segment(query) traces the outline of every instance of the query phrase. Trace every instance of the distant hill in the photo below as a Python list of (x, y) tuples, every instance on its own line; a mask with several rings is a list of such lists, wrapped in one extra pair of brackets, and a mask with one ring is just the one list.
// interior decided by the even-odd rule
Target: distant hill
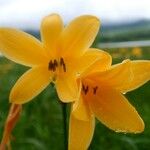
[(134, 22), (120, 23), (115, 24), (111, 23), (113, 24), (106, 23), (108, 24), (103, 24), (103, 30), (113, 30), (111, 29), (115, 30), (113, 29), (125, 28), (129, 28), (133, 27), (137, 28), (146, 26), (150, 26), (150, 20), (143, 19), (143, 20), (134, 21)]
[(98, 34), (100, 35), (99, 37), (101, 41), (123, 41), (142, 40), (146, 40), (150, 39), (150, 20), (139, 20), (141, 21), (136, 21), (136, 22), (120, 24), (110, 25), (103, 25), (101, 29), (101, 32)]
[[(110, 42), (125, 41), (142, 40), (150, 40), (150, 20), (141, 20), (134, 22), (130, 23), (116, 24), (105, 24), (101, 26), (101, 29), (96, 39), (95, 43), (100, 42)], [(30, 30), (26, 30), (26, 32), (27, 32), (35, 36), (35, 37), (40, 38), (40, 34), (39, 31)]]
[(37, 30), (32, 30), (28, 29), (24, 31), (34, 36), (39, 39), (40, 39), (40, 32)]

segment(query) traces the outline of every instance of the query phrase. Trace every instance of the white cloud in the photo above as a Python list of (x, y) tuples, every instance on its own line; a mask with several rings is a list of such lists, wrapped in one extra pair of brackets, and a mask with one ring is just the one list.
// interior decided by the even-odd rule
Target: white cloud
[(150, 20), (150, 10), (149, 8), (150, 4), (149, 0), (125, 0), (127, 1), (119, 0), (0, 0), (0, 26), (11, 26), (23, 28), (25, 27), (32, 28), (39, 28), (41, 18), (46, 15), (53, 12), (58, 13), (60, 13), (65, 21), (67, 21), (76, 16), (83, 14), (92, 14), (96, 15), (102, 19), (102, 21), (114, 22), (131, 21), (136, 19), (145, 18), (149, 18)]

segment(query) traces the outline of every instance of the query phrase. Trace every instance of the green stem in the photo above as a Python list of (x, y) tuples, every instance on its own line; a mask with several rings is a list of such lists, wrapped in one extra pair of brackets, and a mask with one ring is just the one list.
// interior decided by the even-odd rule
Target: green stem
[(69, 149), (68, 148), (68, 138), (67, 125), (67, 104), (66, 103), (62, 103), (62, 108), (63, 122), (64, 136), (64, 144), (65, 150)]

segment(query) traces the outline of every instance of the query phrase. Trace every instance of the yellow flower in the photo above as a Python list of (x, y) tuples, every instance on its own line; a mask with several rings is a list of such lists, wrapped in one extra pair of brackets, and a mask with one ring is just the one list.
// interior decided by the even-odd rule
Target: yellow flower
[[(46, 17), (42, 20), (41, 27), (41, 42), (32, 36), (28, 34), (18, 30), (9, 28), (0, 28), (0, 49), (3, 55), (9, 59), (17, 63), (27, 66), (31, 67), (16, 83), (12, 89), (10, 95), (10, 101), (17, 104), (21, 104), (29, 101), (41, 92), (45, 88), (49, 85), (50, 82), (54, 82), (56, 86), (57, 92), (59, 97), (63, 102), (67, 102), (74, 101), (78, 94), (78, 87), (76, 81), (77, 76), (85, 69), (90, 65), (96, 61), (102, 55), (99, 50), (95, 49), (89, 48), (94, 40), (97, 33), (99, 29), (100, 22), (96, 17), (88, 15), (80, 16), (75, 19), (68, 25), (64, 29), (62, 20), (59, 15), (53, 14)], [(100, 60), (103, 62), (104, 57)]]
[(109, 128), (117, 132), (134, 133), (141, 133), (144, 129), (144, 123), (135, 109), (122, 94), (128, 92), (137, 88), (145, 83), (150, 80), (150, 61), (134, 61), (126, 60), (119, 64), (107, 67), (103, 65), (99, 68), (103, 68), (103, 70), (93, 72), (93, 68), (91, 67), (93, 74), (89, 68), (87, 72), (86, 71), (80, 79), (82, 83), (82, 89), (80, 97), (78, 101), (73, 104), (71, 113), (69, 129), (69, 150), (86, 150), (91, 142), (95, 126), (95, 117), (105, 125)]

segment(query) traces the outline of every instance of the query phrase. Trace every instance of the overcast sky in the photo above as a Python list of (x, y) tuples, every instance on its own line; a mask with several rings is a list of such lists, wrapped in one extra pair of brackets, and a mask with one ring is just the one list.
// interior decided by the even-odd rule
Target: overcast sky
[(150, 0), (0, 0), (0, 26), (8, 26), (20, 28), (34, 28), (38, 29), (40, 24), (40, 21), (42, 17), (51, 13), (58, 13), (62, 16), (65, 21), (66, 22), (67, 22), (76, 16), (78, 16), (84, 14), (92, 14), (98, 16), (101, 20), (102, 23), (109, 23), (113, 22), (114, 23), (138, 20), (139, 19), (150, 19)]

